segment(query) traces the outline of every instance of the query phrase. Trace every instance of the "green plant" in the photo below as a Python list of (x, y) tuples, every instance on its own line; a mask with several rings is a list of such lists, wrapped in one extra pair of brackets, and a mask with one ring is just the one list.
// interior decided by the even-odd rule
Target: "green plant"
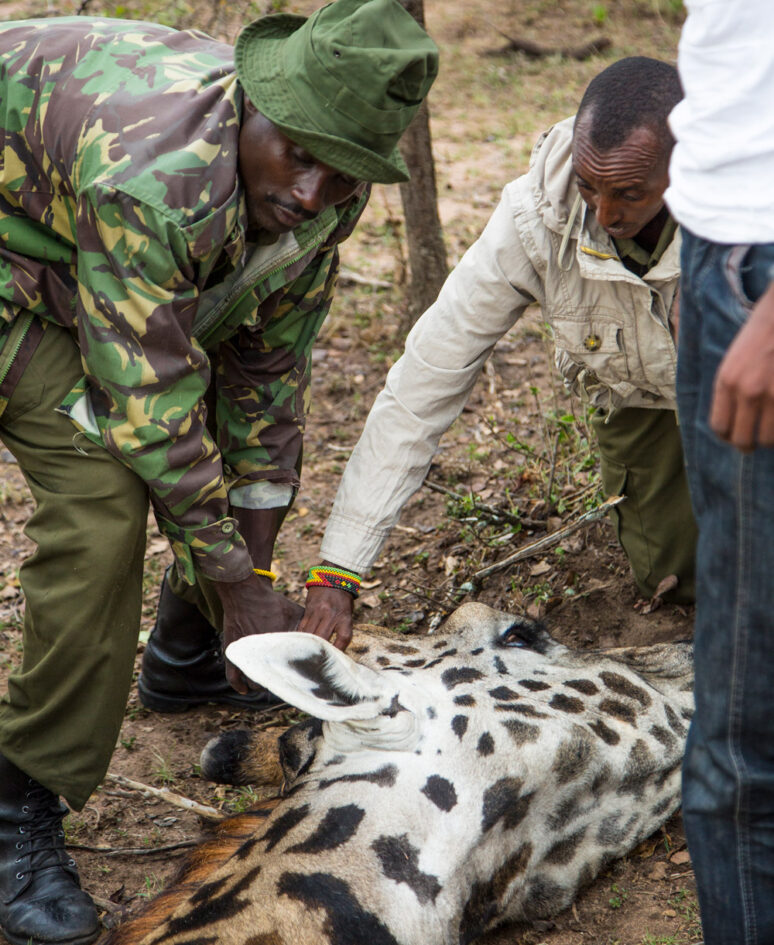
[(606, 5), (601, 3), (595, 3), (592, 8), (592, 16), (596, 24), (601, 26), (608, 20), (608, 11)]
[(144, 877), (144, 885), (143, 889), (139, 891), (138, 896), (144, 898), (151, 898), (163, 889), (164, 883), (155, 873), (150, 873)]
[(260, 799), (252, 787), (250, 785), (239, 788), (235, 797), (229, 800), (227, 808), (235, 813), (241, 813), (250, 809), (256, 805)]
[(169, 760), (164, 757), (157, 749), (153, 749), (153, 754), (158, 763), (158, 767), (154, 771), (154, 778), (165, 786), (167, 786), (175, 783), (176, 777), (173, 772)]
[(553, 596), (553, 590), (552, 586), (549, 582), (545, 581), (523, 588), (522, 592), (526, 598), (530, 598), (536, 601), (544, 602)]
[(670, 905), (680, 916), (687, 924), (689, 932), (693, 932), (700, 933), (701, 925), (698, 902), (696, 894), (685, 888), (682, 888), (668, 900)]
[(64, 818), (62, 826), (65, 834), (65, 840), (67, 844), (72, 841), (85, 829), (85, 825), (81, 820), (74, 819), (72, 815), (68, 815)]
[(624, 903), (628, 898), (628, 892), (625, 888), (620, 886), (616, 883), (612, 883), (611, 890), (613, 894), (609, 899), (609, 904), (612, 909), (620, 909)]

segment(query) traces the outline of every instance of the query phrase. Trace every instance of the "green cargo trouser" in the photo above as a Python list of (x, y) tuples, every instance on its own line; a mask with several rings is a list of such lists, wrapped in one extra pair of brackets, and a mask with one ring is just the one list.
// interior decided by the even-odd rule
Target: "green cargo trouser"
[(610, 512), (620, 542), (627, 556), (640, 591), (647, 596), (652, 596), (661, 580), (671, 574), (676, 575), (679, 582), (675, 590), (664, 596), (667, 601), (689, 603), (695, 600), (695, 551), (697, 534), (685, 474), (681, 442), (674, 410), (625, 408), (613, 412), (608, 421), (601, 410), (592, 419), (600, 448), (602, 484), (606, 495), (624, 494), (627, 499)]
[(80, 810), (103, 777), (119, 734), (132, 677), (141, 613), (143, 567), (148, 501), (146, 485), (105, 450), (78, 434), (70, 420), (54, 411), (83, 373), (78, 349), (68, 332), (50, 324), (0, 418), (0, 438), (17, 459), (36, 503), (25, 531), (38, 547), (22, 566), (20, 578), (26, 601), (23, 662), (9, 677), (7, 696), (0, 705), (0, 752), (24, 771)]

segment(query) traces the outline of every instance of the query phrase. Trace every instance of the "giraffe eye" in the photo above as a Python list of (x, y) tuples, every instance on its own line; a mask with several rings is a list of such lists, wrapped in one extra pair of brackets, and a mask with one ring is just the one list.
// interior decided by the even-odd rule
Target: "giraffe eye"
[(502, 646), (521, 648), (528, 648), (540, 652), (545, 652), (547, 634), (539, 623), (524, 619), (517, 619), (500, 635), (498, 643)]

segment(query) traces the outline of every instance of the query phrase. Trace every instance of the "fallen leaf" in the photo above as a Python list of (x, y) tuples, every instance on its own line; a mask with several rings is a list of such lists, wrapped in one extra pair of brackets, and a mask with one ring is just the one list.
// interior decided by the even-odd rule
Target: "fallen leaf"
[(662, 913), (664, 917), (671, 918), (676, 918), (677, 914), (676, 910), (672, 909), (667, 909)]
[(450, 555), (445, 557), (444, 562), (444, 571), (446, 576), (452, 576), (455, 572), (459, 564), (458, 558)]
[(7, 600), (12, 599), (18, 596), (20, 592), (18, 586), (14, 586), (11, 584), (7, 584), (0, 592), (0, 598)]
[(537, 576), (545, 574), (551, 570), (552, 566), (545, 558), (543, 560), (534, 565), (530, 569), (530, 576)]
[(125, 892), (125, 885), (122, 885), (109, 894), (108, 898), (110, 902), (117, 903), (121, 902), (123, 900)]
[(681, 850), (671, 855), (669, 859), (673, 864), (677, 865), (681, 865), (690, 863), (690, 853), (686, 850)]
[(147, 547), (147, 555), (157, 555), (162, 553), (169, 549), (169, 544), (167, 540), (163, 538), (159, 538), (151, 541)]
[(634, 609), (645, 615), (649, 614), (660, 608), (663, 604), (663, 595), (677, 587), (678, 583), (678, 579), (676, 575), (670, 574), (659, 583), (653, 596), (648, 601), (642, 600), (635, 603)]
[(657, 847), (659, 846), (660, 840), (649, 839), (639, 844), (635, 851), (636, 855), (643, 859), (652, 857)]
[(374, 594), (362, 596), (359, 599), (362, 606), (369, 608), (375, 608), (379, 606), (380, 601), (378, 595)]

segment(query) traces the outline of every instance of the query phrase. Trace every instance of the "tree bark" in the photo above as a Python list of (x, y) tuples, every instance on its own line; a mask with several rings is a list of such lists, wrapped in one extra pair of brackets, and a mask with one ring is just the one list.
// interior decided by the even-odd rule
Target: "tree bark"
[[(400, 189), (406, 225), (410, 279), (407, 295), (409, 327), (436, 298), (448, 272), (448, 266), (437, 202), (437, 190), (429, 121), (429, 111), (426, 100), (400, 141), (400, 150), (411, 175), (410, 181), (401, 184)], [(399, 0), (424, 28), (424, 0)]]

